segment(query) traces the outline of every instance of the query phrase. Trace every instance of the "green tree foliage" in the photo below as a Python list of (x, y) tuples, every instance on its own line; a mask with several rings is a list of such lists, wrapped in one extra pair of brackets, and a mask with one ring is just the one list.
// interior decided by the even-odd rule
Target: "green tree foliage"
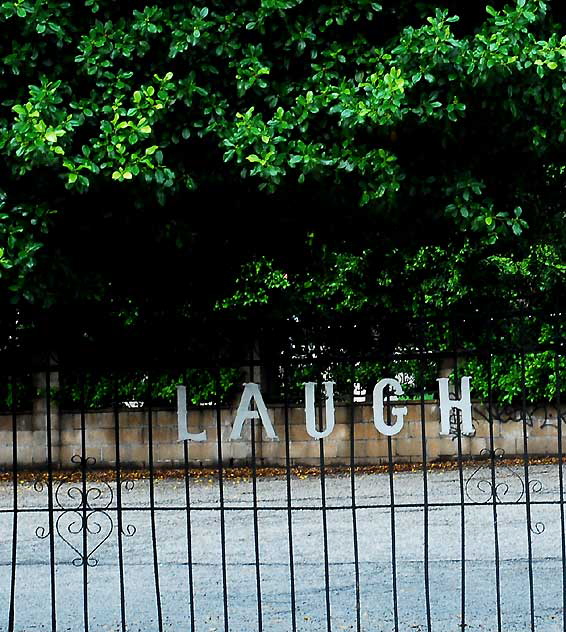
[(563, 6), (543, 0), (517, 0), (510, 2), (409, 2), (258, 0), (126, 3), (108, 1), (5, 0), (0, 6), (0, 290), (3, 303), (57, 305), (88, 302), (116, 308), (120, 326), (135, 327), (155, 306), (178, 313), (276, 314), (283, 317), (383, 309), (410, 311), (556, 305), (564, 285), (564, 169), (566, 50)]

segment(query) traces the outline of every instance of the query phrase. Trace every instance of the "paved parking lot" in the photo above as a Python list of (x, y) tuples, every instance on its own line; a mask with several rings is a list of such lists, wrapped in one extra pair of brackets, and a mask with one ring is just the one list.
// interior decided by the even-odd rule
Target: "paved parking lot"
[[(389, 477), (385, 474), (363, 474), (356, 477), (357, 513), (361, 629), (368, 631), (394, 630)], [(434, 503), (460, 503), (458, 470), (429, 471), (429, 578), (432, 630), (458, 630), (461, 594), (461, 514), (459, 506), (435, 507)], [(323, 527), (320, 508), (321, 480), (311, 478), (291, 481), (294, 509), (292, 517), (297, 630), (327, 630)], [(398, 614), (399, 630), (426, 630), (424, 543), (423, 480), (420, 472), (407, 472), (394, 475), (395, 502), (404, 505), (395, 509)], [(285, 479), (258, 480), (258, 518), (263, 631), (292, 630), (289, 570), (289, 550)], [(252, 490), (250, 481), (225, 482), (225, 524), (229, 630), (246, 632), (258, 629)], [(187, 552), (186, 512), (182, 509), (185, 493), (183, 480), (166, 479), (156, 482), (158, 563), (164, 630), (190, 630)], [(204, 480), (191, 485), (195, 630), (210, 632), (224, 629), (218, 481)], [(135, 526), (135, 535), (123, 538), (125, 605), (128, 630), (158, 631), (150, 513), (133, 509), (149, 505), (149, 482), (137, 481), (132, 491), (123, 490), (124, 529)], [(328, 551), (328, 592), (332, 630), (356, 630), (356, 600), (352, 510), (337, 508), (350, 503), (350, 479), (344, 475), (326, 479)], [(17, 631), (47, 630), (51, 627), (49, 540), (36, 537), (36, 528), (48, 529), (46, 513), (21, 512), (18, 523), (16, 623)], [(479, 504), (465, 508), (466, 605), (468, 630), (497, 630), (493, 507)], [(528, 543), (524, 503), (497, 506), (503, 630), (530, 630)], [(532, 535), (534, 601), (537, 630), (562, 630), (562, 572), (560, 506), (556, 504), (532, 504), (532, 519), (541, 533)], [(119, 630), (120, 600), (116, 514), (111, 505), (106, 516), (97, 511), (92, 517), (89, 550), (102, 542), (93, 556), (99, 565), (87, 569), (90, 630)], [(71, 511), (61, 518), (59, 529), (68, 541), (55, 536), (57, 629), (75, 631), (83, 628), (83, 569), (72, 564), (77, 555), (70, 546), (82, 549), (82, 535), (69, 533), (77, 528), (77, 516)], [(10, 583), (12, 513), (0, 513), (0, 630), (7, 630)], [(531, 466), (532, 487), (534, 502), (559, 500), (558, 468), (554, 465)], [(521, 467), (497, 471), (501, 499), (512, 503), (521, 495)], [(47, 492), (36, 492), (31, 484), (20, 485), (20, 504), (26, 508), (46, 506)], [(466, 490), (478, 501), (485, 500), (486, 486), (481, 471), (472, 478)], [(104, 507), (111, 491), (92, 481), (104, 493), (90, 492), (92, 507)], [(77, 498), (69, 486), (62, 486), (60, 499), (65, 508), (76, 506)], [(0, 508), (10, 508), (12, 500), (10, 484), (1, 483)], [(465, 481), (473, 475), (474, 468), (465, 468)]]

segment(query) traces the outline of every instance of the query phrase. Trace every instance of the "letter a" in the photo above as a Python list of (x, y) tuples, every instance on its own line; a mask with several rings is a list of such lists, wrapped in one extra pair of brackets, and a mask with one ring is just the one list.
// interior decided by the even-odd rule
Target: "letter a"
[(470, 376), (464, 376), (461, 380), (461, 400), (450, 399), (449, 392), (449, 378), (438, 378), (439, 388), (439, 398), (441, 421), (440, 435), (450, 435), (450, 413), (453, 408), (460, 410), (462, 414), (462, 434), (467, 435), (474, 435), (474, 428), (472, 422), (472, 411), (470, 391)]
[(207, 439), (206, 429), (197, 434), (191, 433), (188, 430), (187, 406), (186, 403), (186, 386), (177, 386), (177, 407), (178, 429), (178, 441), (183, 441), (187, 440), (201, 442)]
[[(238, 407), (236, 417), (229, 439), (231, 440), (240, 439), (244, 422), (248, 419), (255, 419), (260, 418), (267, 435), (271, 439), (278, 440), (258, 385), (254, 383), (245, 383), (240, 403)], [(255, 400), (257, 410), (250, 410), (251, 400)]]
[(334, 382), (323, 382), (326, 399), (326, 429), (321, 431), (316, 430), (315, 417), (315, 382), (309, 382), (304, 384), (305, 388), (305, 404), (306, 426), (307, 431), (310, 436), (316, 439), (327, 437), (333, 431), (335, 424), (334, 396), (333, 391)]

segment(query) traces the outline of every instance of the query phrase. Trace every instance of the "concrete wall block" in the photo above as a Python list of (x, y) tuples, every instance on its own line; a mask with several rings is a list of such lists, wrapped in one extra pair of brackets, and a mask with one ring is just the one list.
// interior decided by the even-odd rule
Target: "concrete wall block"
[(284, 426), (284, 407), (280, 405), (276, 406), (268, 406), (268, 411), (272, 422), (275, 428)]
[(46, 446), (36, 445), (32, 447), (32, 457), (33, 465), (39, 467), (43, 467), (48, 465), (47, 450)]
[(421, 412), (420, 401), (413, 400), (400, 403), (396, 405), (402, 405), (406, 406), (408, 410), (405, 419), (405, 423), (412, 422), (416, 422), (420, 423), (421, 419)]
[[(351, 445), (349, 440), (347, 441), (341, 441), (337, 442), (337, 449), (336, 458), (341, 462), (345, 460), (349, 464), (350, 460), (351, 450)], [(354, 457), (356, 456), (357, 452), (356, 453), (357, 445), (354, 441)]]
[(345, 441), (349, 443), (350, 437), (350, 423), (337, 423), (333, 431), (329, 437), (329, 439), (339, 442)]
[[(32, 447), (36, 445), (41, 446), (41, 445), (46, 446), (47, 442), (47, 432), (43, 430), (38, 431), (27, 430), (23, 431), (18, 431), (17, 438), (18, 448), (26, 446)], [(57, 433), (52, 433), (52, 444), (56, 444), (57, 437)], [(9, 438), (9, 444), (12, 445), (12, 438)]]
[[(28, 414), (17, 414), (16, 417), (16, 430), (33, 430), (32, 416)], [(0, 432), (13, 432), (13, 419), (11, 414), (4, 414), (0, 416)]]
[(76, 413), (68, 413), (64, 414), (59, 414), (59, 429), (62, 431), (70, 431), (80, 428), (80, 414)]
[(360, 422), (355, 424), (354, 431), (354, 435), (355, 441), (376, 440), (382, 437), (373, 423), (364, 422)]
[(305, 425), (305, 412), (304, 407), (302, 408), (299, 406), (295, 407), (289, 408), (289, 423), (292, 425)]
[[(557, 438), (558, 434), (558, 429), (556, 419), (556, 417), (550, 417), (546, 420), (539, 420), (535, 422), (533, 426), (529, 428), (529, 436), (533, 436), (552, 437)], [(562, 438), (566, 437), (566, 424), (562, 423), (561, 428)], [(541, 424), (546, 423), (546, 426)]]
[[(104, 446), (98, 449), (100, 452), (100, 458), (97, 464), (100, 466), (114, 466), (116, 459), (116, 454), (114, 446)], [(144, 467), (146, 456), (139, 463), (140, 467)], [(89, 448), (89, 456), (91, 453), (91, 448)]]
[[(544, 437), (537, 436), (529, 438), (527, 443), (529, 455), (558, 455), (558, 443), (556, 437)], [(518, 440), (516, 444), (520, 444)], [(522, 442), (521, 447), (522, 449)]]
[(457, 457), (457, 446), (456, 442), (447, 437), (438, 437), (434, 438), (428, 439), (426, 443), (427, 456), (427, 460), (435, 460), (441, 457)]
[(437, 402), (425, 401), (425, 420), (428, 422), (436, 422), (440, 425), (440, 410), (439, 406)]
[[(285, 440), (285, 428), (283, 424), (274, 424), (274, 426), (275, 432), (279, 440), (279, 441), (284, 442)], [(291, 431), (291, 425), (288, 430)]]
[[(119, 412), (119, 424), (121, 428), (140, 427), (147, 426), (147, 410), (137, 410), (121, 409)], [(115, 416), (113, 412), (104, 412), (98, 414), (99, 426), (100, 427), (106, 428), (115, 426)]]
[(290, 454), (292, 459), (307, 459), (309, 458), (318, 459), (320, 454), (320, 449), (318, 441), (314, 440), (308, 441), (296, 441), (290, 443)]
[[(356, 442), (355, 449), (356, 462), (360, 458), (388, 457), (388, 444), (386, 439), (374, 439), (372, 440), (368, 440)], [(392, 446), (393, 454), (394, 452), (394, 447)]]
[(11, 446), (13, 442), (13, 432), (10, 430), (0, 430), (0, 447), (5, 446)]
[(394, 453), (397, 456), (405, 457), (412, 456), (422, 456), (422, 446), (420, 441), (415, 439), (403, 439), (405, 438), (398, 439), (396, 438), (392, 441)]
[(330, 440), (324, 440), (323, 444), (324, 452), (324, 456), (325, 460), (329, 460), (332, 462), (326, 464), (331, 465), (337, 455), (337, 442)]
[[(291, 441), (309, 441), (314, 439), (307, 433), (305, 424), (301, 425), (296, 424), (290, 427), (290, 437)], [(278, 433), (279, 438), (283, 440), (285, 436), (283, 428), (283, 433)]]
[(481, 451), (485, 451), (489, 450), (490, 443), (490, 439), (485, 437), (479, 437), (475, 436), (475, 437), (468, 439), (469, 443), (469, 454), (474, 457), (483, 456)]
[[(176, 443), (178, 439), (178, 431), (176, 427), (174, 428), (166, 426), (156, 426), (152, 428), (153, 444), (164, 443)], [(142, 442), (149, 442), (149, 429), (134, 429), (141, 433), (142, 438)]]
[[(200, 416), (195, 419), (204, 426), (216, 426), (218, 413), (216, 406), (207, 407), (199, 409)], [(224, 426), (231, 426), (236, 415), (237, 407), (221, 407), (220, 414), (221, 424)]]
[(494, 437), (501, 437), (501, 424), (497, 422), (493, 422), (491, 431), (490, 424), (487, 420), (483, 419), (479, 419), (473, 418), (473, 424), (475, 431), (475, 437), (482, 438), (489, 438), (492, 431)]
[(76, 450), (78, 446), (71, 445), (67, 445), (61, 447), (58, 452), (59, 456), (59, 461), (62, 467), (69, 467), (73, 466), (72, 458), (77, 454), (80, 454), (80, 450)]
[(13, 426), (12, 417), (11, 415), (0, 415), (0, 433), (7, 431), (11, 431)]
[(143, 444), (148, 443), (145, 434), (145, 429), (139, 428), (130, 427), (128, 428), (120, 428), (120, 445), (129, 444)]
[[(366, 441), (366, 456), (373, 458), (384, 458), (388, 459), (389, 455), (389, 445), (387, 439), (383, 438), (384, 439), (370, 440)], [(392, 441), (391, 446), (392, 454), (395, 455), (395, 441)]]
[(524, 434), (524, 425), (526, 428), (527, 436), (531, 435), (532, 429), (528, 424), (524, 424), (523, 421), (511, 421), (505, 423), (495, 422), (495, 425), (500, 425), (500, 436), (504, 438), (522, 438)]
[(506, 457), (510, 457), (522, 454), (523, 452), (523, 443), (522, 439), (518, 439), (513, 437), (503, 436), (494, 441), (494, 445), (495, 449), (503, 449)]
[[(18, 446), (18, 466), (29, 467), (33, 465), (33, 445), (26, 445), (24, 446)], [(11, 456), (10, 457), (10, 463), (12, 463)]]
[(60, 434), (60, 441), (62, 446), (71, 444), (80, 445), (81, 443), (81, 430), (70, 430), (63, 430)]
[(86, 432), (86, 438), (87, 446), (113, 446), (115, 442), (115, 432), (113, 428), (99, 429), (93, 429), (89, 427)]
[[(190, 462), (200, 461), (217, 462), (217, 448), (216, 444), (210, 445), (212, 444), (204, 443), (190, 442), (188, 454)], [(179, 458), (183, 456), (183, 452), (182, 448), (179, 448), (179, 452), (175, 453), (175, 458)], [(224, 449), (223, 451), (223, 461), (224, 459)], [(223, 443), (223, 448), (226, 446)]]
[(415, 439), (420, 440), (422, 436), (422, 428), (424, 423), (425, 429), (425, 436), (427, 431), (427, 423), (420, 420), (405, 422), (406, 430), (406, 436), (410, 438), (414, 438)]
[[(197, 415), (193, 417), (189, 414), (188, 421), (188, 430), (192, 433), (197, 434), (205, 430), (208, 437), (213, 429), (216, 437), (216, 418), (212, 413), (212, 411), (200, 411)], [(175, 424), (176, 431), (178, 432), (178, 425)], [(225, 421), (221, 420), (222, 427)]]
[[(438, 438), (427, 438), (425, 443), (426, 455), (426, 461), (432, 461), (436, 460), (440, 456), (441, 452), (442, 441)], [(422, 458), (422, 451), (421, 453), (421, 460)]]
[(34, 428), (33, 417), (31, 414), (24, 414), (20, 415), (17, 415), (17, 430), (31, 430)]
[[(190, 427), (190, 432), (199, 432), (206, 429), (208, 440), (216, 442), (217, 438), (217, 423), (216, 416), (212, 416), (206, 419), (205, 421), (194, 427)], [(220, 429), (222, 442), (228, 442), (232, 429), (232, 424), (229, 417), (222, 415), (221, 420), (221, 427)], [(249, 420), (244, 423), (240, 438), (248, 440), (251, 438), (251, 424)]]
[(163, 444), (155, 447), (154, 452), (154, 464), (161, 464), (177, 460), (180, 461), (184, 460), (184, 455), (181, 446), (176, 446), (169, 444)]
[[(129, 444), (120, 446), (120, 462), (125, 465), (132, 465), (138, 463), (148, 464), (149, 458), (147, 446), (143, 445), (137, 445)], [(115, 462), (115, 452), (114, 455), (109, 455)], [(155, 461), (159, 460), (156, 457)]]
[(441, 428), (440, 421), (439, 419), (433, 419), (425, 418), (426, 430), (426, 436), (432, 438), (440, 436), (440, 432)]
[(230, 442), (231, 448), (231, 456), (233, 459), (238, 461), (249, 460), (251, 459), (251, 444), (246, 442)]
[(0, 445), (0, 467), (7, 468), (12, 467), (13, 463), (13, 457), (12, 447), (4, 445)]
[[(113, 411), (97, 411), (96, 413), (87, 415), (87, 424), (86, 422), (87, 429), (101, 429), (105, 428), (114, 429), (116, 421), (115, 420), (115, 415)], [(137, 417), (135, 425), (139, 423), (143, 423), (140, 413), (131, 413), (120, 413), (119, 418), (119, 425), (122, 426), (128, 425)]]
[(262, 445), (262, 449), (261, 456), (266, 462), (272, 463), (276, 459), (285, 459), (285, 442), (280, 442), (270, 441)]
[(342, 424), (349, 425), (351, 417), (351, 408), (352, 408), (350, 404), (337, 404), (335, 408), (335, 421), (337, 425)]
[(177, 427), (177, 415), (176, 411), (172, 410), (155, 410), (152, 415), (153, 417), (153, 422), (155, 426), (168, 426)]

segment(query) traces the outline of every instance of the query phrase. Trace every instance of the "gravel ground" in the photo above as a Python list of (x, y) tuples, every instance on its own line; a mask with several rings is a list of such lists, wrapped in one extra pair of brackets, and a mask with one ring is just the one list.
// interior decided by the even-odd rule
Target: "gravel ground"
[[(357, 516), (361, 629), (369, 632), (394, 630), (390, 485), (388, 474), (362, 474), (356, 477)], [(459, 471), (435, 470), (428, 473), (429, 509), (429, 578), (432, 630), (459, 630), (461, 599), (461, 507), (435, 507), (434, 503), (460, 503)], [(297, 630), (327, 630), (321, 479), (292, 479), (293, 514), (292, 518)], [(398, 630), (427, 630), (425, 587), (423, 485), (421, 472), (398, 472), (394, 478), (395, 512)], [(288, 533), (286, 479), (259, 479), (257, 484), (261, 598), (263, 631), (292, 631)], [(523, 490), (521, 467), (501, 467), (497, 473), (498, 492), (505, 503), (497, 506), (502, 630), (531, 630), (527, 524), (525, 504), (514, 504)], [(184, 482), (166, 478), (155, 483), (157, 554), (164, 630), (191, 630)], [(257, 595), (251, 481), (225, 481), (226, 570), (229, 631), (258, 631)], [(201, 480), (191, 484), (194, 605), (194, 630), (207, 632), (224, 630), (219, 498), (218, 481)], [(158, 631), (158, 623), (150, 512), (135, 509), (149, 507), (149, 483), (139, 479), (132, 490), (122, 490), (124, 531), (135, 526), (135, 535), (123, 538), (125, 609), (128, 631)], [(326, 478), (328, 577), (328, 600), (332, 630), (356, 630), (356, 600), (352, 510), (339, 508), (350, 503), (351, 489), (347, 475)], [(18, 519), (16, 591), (16, 631), (51, 630), (49, 540), (36, 537), (36, 527), (48, 529), (47, 513), (21, 512)], [(491, 503), (465, 508), (466, 621), (468, 630), (497, 630), (494, 515)], [(562, 630), (562, 570), (560, 505), (532, 504), (533, 529), (543, 533), (532, 533), (532, 563), (536, 629), (546, 631)], [(107, 516), (97, 511), (90, 519), (89, 549), (101, 544), (93, 556), (99, 565), (87, 568), (89, 630), (118, 630), (120, 621), (120, 592), (115, 502), (116, 490), (112, 487), (113, 499)], [(76, 524), (77, 514), (61, 512), (59, 528), (69, 542), (55, 536), (57, 617), (59, 630), (83, 630), (83, 569), (72, 564), (77, 555), (68, 544), (81, 550), (82, 534), (69, 534)], [(8, 630), (13, 515), (5, 511), (0, 514), (0, 630)], [(530, 467), (532, 501), (559, 501), (558, 466), (538, 465)], [(474, 467), (464, 469), (464, 481), (472, 477), (467, 489), (473, 500), (486, 501), (490, 489), (481, 479), (489, 476), (489, 469), (474, 474)], [(29, 509), (47, 506), (47, 488), (40, 493), (27, 483), (19, 486), (19, 506)], [(92, 508), (103, 508), (111, 499), (107, 486), (93, 481), (88, 485), (105, 491), (99, 498), (96, 491), (88, 493)], [(70, 509), (80, 503), (70, 485), (63, 485), (58, 496), (64, 508)], [(0, 483), (0, 509), (10, 509), (13, 493), (9, 483)], [(109, 538), (102, 541), (113, 522)]]

